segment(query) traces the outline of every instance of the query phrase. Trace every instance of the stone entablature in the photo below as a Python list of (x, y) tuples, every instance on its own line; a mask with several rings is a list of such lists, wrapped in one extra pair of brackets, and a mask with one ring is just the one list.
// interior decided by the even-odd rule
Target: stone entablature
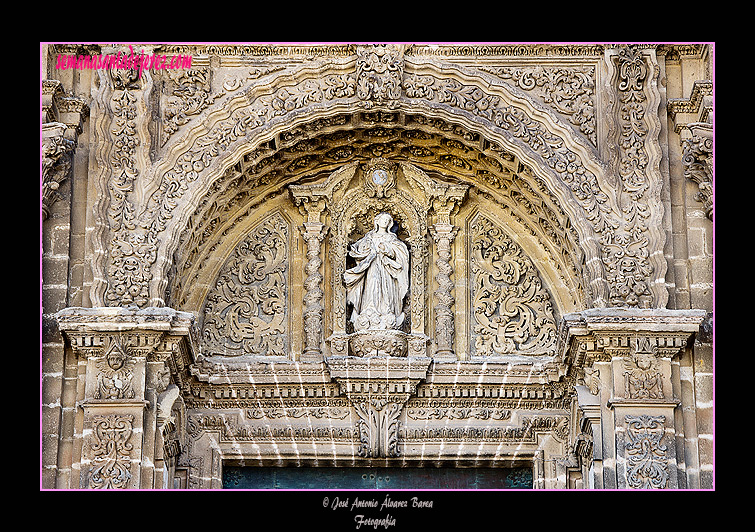
[[(323, 460), (323, 454), (341, 465), (369, 463), (408, 465), (461, 459), (484, 462), (503, 455), (535, 468), (535, 487), (564, 488), (572, 472), (596, 468), (603, 476), (595, 477), (596, 487), (677, 488), (674, 409), (680, 404), (672, 368), (673, 358), (684, 349), (705, 315), (698, 311), (604, 309), (564, 317), (558, 357), (534, 360), (518, 357), (492, 362), (441, 362), (428, 357), (361, 357), (333, 355), (320, 362), (260, 362), (214, 361), (198, 353), (193, 316), (166, 308), (128, 309), (107, 307), (96, 309), (67, 309), (57, 314), (60, 329), (82, 363), (82, 387), (77, 393), (82, 410), (81, 488), (170, 488), (170, 480), (184, 471), (188, 487), (218, 487), (223, 464), (250, 461)], [(587, 444), (592, 454), (576, 453)], [(608, 426), (617, 438), (607, 438)]]
[[(190, 70), (90, 72), (91, 87), (77, 87), (89, 99), (73, 98), (56, 80), (43, 80), (43, 214), (47, 228), (68, 207), (87, 243), (75, 251), (86, 268), (79, 289), (86, 308), (61, 304), (48, 315), (62, 335), (60, 352), (65, 378), (61, 419), (72, 418), (60, 435), (59, 461), (70, 468), (55, 481), (73, 488), (220, 488), (226, 465), (298, 464), (427, 466), (459, 461), (472, 465), (505, 463), (532, 468), (535, 488), (664, 489), (699, 487), (710, 461), (696, 455), (707, 436), (699, 370), (707, 359), (700, 324), (711, 324), (705, 311), (667, 308), (681, 291), (685, 256), (680, 253), (680, 187), (668, 178), (698, 183), (701, 223), (712, 223), (712, 81), (695, 82), (688, 98), (667, 98), (666, 66), (710, 53), (706, 45), (151, 45), (151, 52), (192, 54)], [(389, 229), (408, 251), (406, 294), (395, 329), (356, 331), (344, 273), (356, 267), (350, 247), (365, 237), (382, 212), (392, 217)], [(62, 203), (75, 154), (79, 156), (76, 203)]]

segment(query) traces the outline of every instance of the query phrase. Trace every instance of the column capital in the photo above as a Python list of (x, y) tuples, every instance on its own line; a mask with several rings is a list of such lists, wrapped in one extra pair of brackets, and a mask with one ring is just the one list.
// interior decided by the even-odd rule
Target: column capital
[(706, 316), (706, 311), (698, 309), (641, 309), (617, 307), (615, 308), (594, 308), (575, 313), (564, 315), (560, 323), (559, 340), (559, 359), (563, 365), (580, 367), (589, 366), (592, 362), (602, 359), (608, 361), (619, 351), (628, 353), (639, 341), (651, 348), (656, 348), (659, 355), (673, 357), (685, 347), (690, 337), (696, 333)]

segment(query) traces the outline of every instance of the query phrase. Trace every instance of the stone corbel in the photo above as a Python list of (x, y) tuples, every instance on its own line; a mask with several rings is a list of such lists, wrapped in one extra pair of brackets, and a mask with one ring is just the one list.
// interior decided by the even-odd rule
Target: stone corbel
[(682, 159), (685, 177), (693, 181), (698, 185), (699, 191), (695, 198), (702, 203), (708, 218), (713, 220), (713, 125), (702, 121), (685, 125), (685, 130), (690, 132), (691, 136), (683, 136), (681, 141), (683, 150)]
[(712, 220), (713, 214), (713, 86), (712, 80), (697, 80), (693, 85), (689, 98), (670, 99), (666, 107), (673, 123), (674, 131), (679, 134), (682, 148), (682, 161), (685, 177), (697, 183), (700, 191), (695, 198), (703, 204), (707, 217)]
[(72, 157), (77, 145), (78, 136), (81, 132), (83, 122), (90, 110), (82, 99), (66, 95), (59, 80), (42, 80), (42, 149), (43, 195), (42, 201), (43, 219), (48, 217), (51, 206), (61, 197), (58, 191), (60, 185), (70, 174), (72, 164)]
[(66, 127), (63, 123), (53, 122), (42, 125), (42, 171), (43, 175), (42, 188), (42, 209), (43, 219), (47, 219), (53, 204), (62, 197), (58, 191), (62, 182), (70, 176), (72, 155), (77, 143), (65, 136)]
[(410, 397), (416, 393), (418, 383), (426, 378), (431, 361), (429, 357), (417, 358), (374, 357), (367, 358), (340, 357), (327, 359), (326, 363), (330, 376), (338, 383), (340, 392), (348, 398), (358, 416), (357, 425), (360, 440), (357, 455), (366, 458), (387, 458), (401, 456), (399, 437), (400, 419), (404, 406)]

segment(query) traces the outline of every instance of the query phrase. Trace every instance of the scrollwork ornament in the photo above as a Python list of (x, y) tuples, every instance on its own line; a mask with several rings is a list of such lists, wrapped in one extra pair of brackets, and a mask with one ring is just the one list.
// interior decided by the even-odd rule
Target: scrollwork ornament
[(519, 88), (526, 91), (536, 91), (543, 101), (565, 116), (591, 141), (593, 145), (597, 145), (596, 130), (595, 105), (594, 99), (595, 93), (595, 67), (544, 67), (539, 65), (530, 67), (516, 67), (480, 68), (504, 79), (511, 80)]
[(629, 487), (637, 489), (662, 489), (667, 487), (669, 479), (668, 462), (666, 454), (668, 448), (661, 443), (665, 429), (665, 416), (651, 416), (647, 415), (635, 416), (627, 415), (625, 418), (628, 441), (626, 445), (627, 461), (627, 482)]
[(267, 355), (284, 356), (288, 351), (288, 279), (289, 225), (281, 215), (276, 213), (259, 225), (237, 246), (232, 255), (222, 268), (215, 286), (208, 296), (202, 333), (203, 347), (210, 355), (237, 356), (248, 354), (263, 356)]
[(357, 48), (357, 95), (365, 104), (368, 108), (374, 105), (386, 104), (390, 107), (394, 106), (401, 96), (403, 71), (404, 67), (403, 54), (401, 47), (394, 45), (378, 45)]
[(91, 446), (92, 458), (91, 487), (97, 489), (127, 488), (132, 475), (130, 470), (131, 466), (131, 459), (130, 454), (133, 449), (133, 444), (129, 441), (133, 432), (133, 416), (129, 415), (124, 416), (113, 414), (105, 416), (94, 416), (93, 421), (93, 429), (92, 434), (93, 442)]
[(471, 271), (473, 276), (472, 305), (474, 310), (472, 335), (476, 356), (504, 355), (514, 353), (523, 354), (545, 354), (554, 352), (556, 345), (556, 326), (550, 297), (543, 287), (537, 271), (518, 245), (505, 235), (502, 230), (482, 215), (478, 215), (471, 224), (470, 245), (472, 250)]

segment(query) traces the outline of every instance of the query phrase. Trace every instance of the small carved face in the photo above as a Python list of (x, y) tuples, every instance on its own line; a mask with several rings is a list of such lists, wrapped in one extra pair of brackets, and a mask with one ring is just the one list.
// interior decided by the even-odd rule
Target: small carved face
[(129, 257), (124, 259), (123, 266), (124, 270), (128, 272), (132, 273), (137, 271), (139, 267), (139, 263), (137, 259), (133, 257)]
[(120, 349), (112, 349), (107, 355), (107, 362), (110, 368), (116, 371), (120, 370), (124, 366), (126, 361), (126, 357)]
[(377, 215), (375, 219), (375, 225), (383, 229), (389, 229), (393, 224), (393, 219), (391, 215), (384, 212)]
[(643, 370), (647, 370), (651, 368), (653, 363), (654, 355), (647, 353), (637, 353), (634, 357), (635, 362), (638, 368)]

